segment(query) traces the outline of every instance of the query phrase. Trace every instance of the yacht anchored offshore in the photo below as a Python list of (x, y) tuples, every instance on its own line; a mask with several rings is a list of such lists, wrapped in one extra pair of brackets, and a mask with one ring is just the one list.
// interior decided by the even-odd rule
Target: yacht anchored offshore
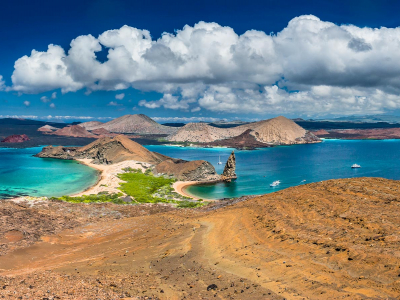
[(350, 167), (353, 168), (360, 168), (362, 167), (358, 164), (354, 164)]
[(277, 181), (275, 181), (269, 185), (271, 186), (269, 187), (274, 187), (279, 185), (281, 183), (278, 179)]

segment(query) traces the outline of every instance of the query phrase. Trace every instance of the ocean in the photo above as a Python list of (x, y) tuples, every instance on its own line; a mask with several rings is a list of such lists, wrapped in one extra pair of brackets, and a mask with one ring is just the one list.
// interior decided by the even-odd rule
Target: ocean
[[(262, 149), (254, 151), (248, 150), (235, 150), (237, 166), (236, 172), (238, 177), (236, 181), (211, 185), (191, 186), (185, 190), (190, 194), (205, 199), (216, 199), (237, 197), (245, 195), (254, 195), (271, 193), (292, 186), (331, 179), (359, 177), (381, 177), (389, 179), (400, 179), (400, 140), (326, 140), (321, 143), (290, 146), (282, 146)], [(182, 148), (170, 146), (147, 146), (148, 149), (170, 156), (189, 160), (200, 159), (207, 160), (213, 164), (218, 173), (222, 174), (225, 163), (233, 149), (219, 148)], [(271, 182), (280, 180), (281, 184), (276, 187), (270, 187)], [(355, 163), (360, 164), (361, 169), (352, 169), (351, 165)], [(219, 155), (224, 164), (218, 166)]]
[[(237, 180), (229, 183), (220, 183), (212, 185), (192, 186), (185, 191), (195, 196), (205, 199), (217, 199), (269, 193), (293, 186), (330, 179), (368, 176), (392, 179), (400, 179), (400, 140), (356, 140), (352, 141), (340, 140), (327, 140), (318, 144), (273, 147), (253, 151), (235, 150), (237, 165)], [(36, 148), (16, 149), (0, 148), (0, 198), (8, 198), (21, 195), (42, 196), (58, 196), (76, 193), (84, 190), (95, 183), (97, 179), (97, 171), (74, 161), (66, 161), (54, 159), (43, 159), (32, 156), (40, 151), (41, 147)], [(217, 165), (219, 155), (224, 164), (233, 149), (221, 148), (204, 148), (164, 146), (146, 146), (149, 150), (154, 151), (173, 157), (189, 160), (203, 159), (212, 163), (220, 175), (225, 165)], [(273, 188), (269, 185), (276, 180), (280, 180), (281, 184)], [(351, 169), (353, 163), (361, 164), (361, 169)]]
[(4, 199), (14, 197), (27, 195), (32, 196), (61, 196), (80, 192), (97, 182), (97, 171), (89, 167), (80, 164), (75, 161), (67, 161), (55, 159), (46, 159), (33, 157), (33, 155), (41, 151), (42, 147), (37, 147), (33, 148), (19, 149), (0, 148), (0, 199)]

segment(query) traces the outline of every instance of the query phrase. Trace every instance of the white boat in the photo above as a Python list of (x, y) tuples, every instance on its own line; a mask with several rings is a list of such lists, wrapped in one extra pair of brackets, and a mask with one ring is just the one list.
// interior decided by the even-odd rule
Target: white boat
[(277, 181), (275, 181), (269, 185), (271, 186), (269, 187), (274, 187), (279, 185), (281, 183), (278, 179)]
[(350, 167), (353, 168), (360, 168), (362, 167), (358, 164), (354, 164)]
[(223, 164), (222, 163), (220, 159), (220, 157), (219, 155), (219, 160), (217, 164), (219, 165)]

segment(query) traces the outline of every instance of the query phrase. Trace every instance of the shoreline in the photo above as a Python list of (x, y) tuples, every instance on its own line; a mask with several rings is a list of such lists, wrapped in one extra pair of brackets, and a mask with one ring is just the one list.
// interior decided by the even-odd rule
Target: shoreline
[(125, 194), (119, 189), (120, 185), (123, 181), (117, 177), (118, 174), (123, 173), (123, 169), (129, 167), (136, 169), (140, 169), (145, 172), (145, 168), (143, 166), (149, 167), (151, 165), (147, 163), (138, 162), (133, 160), (129, 160), (114, 164), (106, 165), (95, 164), (91, 163), (91, 159), (76, 159), (76, 161), (87, 166), (97, 170), (99, 173), (97, 182), (93, 185), (81, 192), (68, 195), (72, 197), (77, 197), (85, 195), (96, 194), (103, 192), (116, 193), (120, 193)]
[(174, 191), (183, 196), (192, 198), (193, 200), (197, 200), (201, 199), (205, 201), (219, 201), (219, 199), (200, 198), (196, 196), (194, 196), (186, 192), (184, 190), (190, 186), (199, 185), (206, 185), (220, 182), (220, 180), (214, 180), (210, 181), (178, 181), (173, 184)]

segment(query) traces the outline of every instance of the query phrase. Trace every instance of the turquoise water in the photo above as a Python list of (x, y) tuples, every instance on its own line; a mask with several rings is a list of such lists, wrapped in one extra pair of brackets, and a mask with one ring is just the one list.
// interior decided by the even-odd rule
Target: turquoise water
[(84, 165), (79, 164), (75, 161), (65, 161), (63, 160), (38, 158), (31, 156), (41, 151), (42, 147), (34, 147), (36, 148), (18, 149), (0, 148), (0, 199), (24, 195), (37, 196), (59, 196), (71, 194), (83, 191), (88, 187), (96, 183), (97, 179), (97, 171)]
[[(400, 179), (400, 140), (370, 141), (355, 141), (327, 140), (322, 143), (315, 144), (268, 148), (254, 151), (241, 151), (235, 150), (237, 163), (237, 171), (238, 179), (230, 183), (219, 183), (214, 185), (192, 186), (186, 190), (191, 194), (205, 199), (210, 198), (216, 199), (269, 193), (289, 187), (301, 184), (337, 178), (343, 178), (367, 176), (394, 179)], [(73, 161), (68, 161), (36, 158), (31, 156), (39, 152), (41, 147), (24, 149), (14, 149), (0, 148), (0, 198), (6, 198), (20, 195), (43, 196), (58, 196), (80, 192), (95, 183), (97, 179), (97, 171)], [(225, 162), (233, 149), (221, 148), (184, 148), (169, 146), (145, 146), (150, 150), (174, 157), (189, 160), (203, 159), (211, 162), (215, 167), (218, 173), (222, 173), (224, 165), (217, 165), (218, 157), (221, 156), (221, 161)], [(280, 180), (281, 184), (273, 189), (269, 185), (276, 180)], [(350, 169), (353, 162), (361, 165), (362, 169)]]
[[(269, 193), (289, 187), (307, 183), (331, 179), (368, 176), (369, 177), (382, 177), (390, 179), (400, 179), (400, 140), (369, 141), (365, 140), (346, 141), (340, 140), (327, 140), (318, 144), (274, 147), (253, 151), (241, 151), (235, 150), (236, 155), (238, 180), (230, 183), (219, 183), (214, 185), (192, 186), (185, 190), (191, 194), (206, 199), (215, 199), (235, 197), (245, 195), (264, 194)], [(183, 148), (167, 146), (147, 146), (148, 149), (170, 156), (189, 160), (202, 159), (210, 161), (214, 166), (218, 173), (222, 173), (224, 165), (217, 165), (219, 154), (224, 164), (233, 149), (215, 148)], [(274, 180), (281, 180), (281, 185), (273, 188), (269, 186)], [(361, 169), (350, 169), (353, 162), (362, 165)]]

